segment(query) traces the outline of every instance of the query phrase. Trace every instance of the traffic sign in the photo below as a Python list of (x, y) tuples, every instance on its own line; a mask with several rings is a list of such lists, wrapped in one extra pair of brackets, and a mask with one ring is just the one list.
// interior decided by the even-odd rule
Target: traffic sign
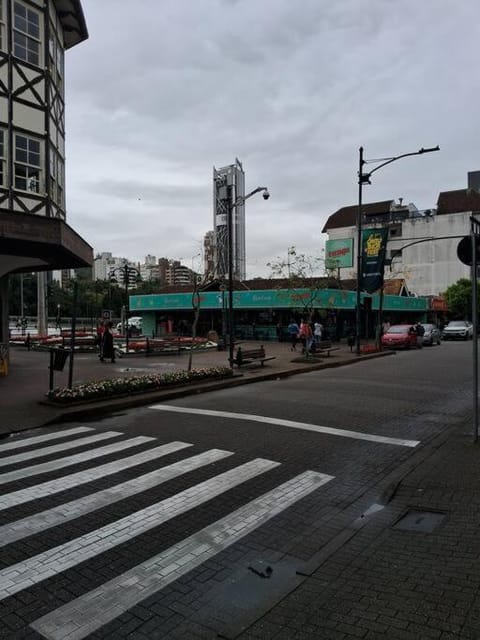
[[(472, 264), (472, 240), (471, 236), (466, 236), (461, 239), (457, 247), (457, 255), (460, 261), (466, 265), (471, 266)], [(480, 236), (475, 236), (476, 250), (476, 259), (478, 265), (480, 262)]]

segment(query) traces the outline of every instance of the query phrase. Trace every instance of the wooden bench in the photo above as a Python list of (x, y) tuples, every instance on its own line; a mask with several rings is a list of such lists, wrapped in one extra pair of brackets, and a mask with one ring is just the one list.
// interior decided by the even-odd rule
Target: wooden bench
[(264, 366), (264, 362), (270, 360), (275, 359), (275, 356), (267, 357), (265, 351), (263, 344), (261, 347), (257, 348), (248, 349), (244, 349), (238, 346), (236, 354), (233, 361), (238, 367), (259, 362)]
[(315, 344), (315, 353), (327, 353), (327, 356), (330, 356), (330, 352), (336, 350), (340, 349), (339, 348), (338, 346), (333, 346), (331, 340), (322, 340)]

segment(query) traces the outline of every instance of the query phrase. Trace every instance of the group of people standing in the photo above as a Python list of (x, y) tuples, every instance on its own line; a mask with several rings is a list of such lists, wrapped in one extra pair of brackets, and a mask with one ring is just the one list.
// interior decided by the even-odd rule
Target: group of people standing
[(107, 321), (100, 324), (97, 328), (97, 344), (99, 348), (99, 358), (102, 363), (106, 359), (110, 359), (112, 363), (115, 363), (115, 353), (113, 337), (113, 324), (111, 321)]
[(321, 341), (324, 331), (323, 325), (318, 320), (312, 324), (302, 319), (299, 326), (293, 319), (290, 323), (287, 328), (292, 351), (296, 351), (296, 347), (299, 341), (302, 345), (302, 353), (311, 353), (316, 345)]

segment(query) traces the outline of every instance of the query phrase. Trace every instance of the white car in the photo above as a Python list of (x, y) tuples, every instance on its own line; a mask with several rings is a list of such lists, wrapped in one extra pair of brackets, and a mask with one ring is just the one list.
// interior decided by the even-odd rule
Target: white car
[(462, 320), (453, 320), (448, 323), (444, 328), (442, 332), (442, 336), (443, 340), (456, 339), (460, 339), (467, 340), (473, 338), (473, 326), (471, 322)]
[[(142, 317), (138, 316), (134, 316), (136, 317), (132, 317), (127, 320), (127, 324), (128, 328), (134, 328), (140, 332), (141, 332), (142, 328)], [(122, 331), (122, 322), (119, 322), (116, 327), (118, 331)]]

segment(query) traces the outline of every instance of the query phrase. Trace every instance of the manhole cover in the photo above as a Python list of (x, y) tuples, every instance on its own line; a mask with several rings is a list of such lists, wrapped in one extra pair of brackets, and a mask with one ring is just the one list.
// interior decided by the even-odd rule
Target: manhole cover
[(396, 522), (393, 528), (401, 530), (425, 533), (430, 533), (434, 531), (444, 519), (446, 514), (441, 512), (424, 511), (414, 510), (410, 510)]

